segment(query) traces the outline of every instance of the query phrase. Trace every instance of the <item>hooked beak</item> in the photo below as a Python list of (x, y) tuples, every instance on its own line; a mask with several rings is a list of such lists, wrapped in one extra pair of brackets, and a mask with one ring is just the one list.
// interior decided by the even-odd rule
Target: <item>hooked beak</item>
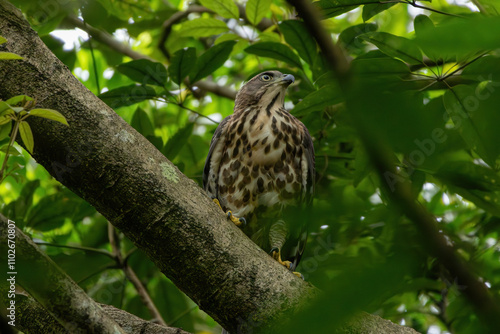
[(283, 76), (281, 81), (288, 85), (292, 84), (293, 82), (294, 84), (295, 79), (293, 75), (289, 74), (284, 74), (284, 76)]

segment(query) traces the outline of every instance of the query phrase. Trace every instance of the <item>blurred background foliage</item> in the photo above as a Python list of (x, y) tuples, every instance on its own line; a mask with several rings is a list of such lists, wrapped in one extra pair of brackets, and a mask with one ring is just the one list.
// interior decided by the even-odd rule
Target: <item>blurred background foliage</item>
[[(364, 310), (425, 333), (481, 333), (484, 329), (462, 291), (466, 288), (427, 252), (427, 241), (382, 190), (381, 183), (410, 182), (417, 201), (436, 218), (441, 232), (495, 296), (499, 297), (500, 279), (499, 243), (500, 221), (498, 158), (500, 151), (500, 52), (500, 4), (494, 0), (471, 0), (399, 1), (321, 0), (314, 3), (322, 13), (324, 26), (351, 61), (352, 78), (347, 95), (332, 79), (316, 44), (292, 7), (282, 1), (180, 0), (132, 0), (62, 1), (14, 0), (47, 45), (88, 89), (97, 95), (176, 164), (181, 171), (201, 185), (202, 171), (210, 140), (218, 123), (232, 112), (233, 102), (228, 96), (255, 74), (271, 68), (295, 75), (297, 81), (288, 90), (287, 108), (305, 123), (314, 139), (317, 176), (314, 217), (300, 217), (309, 220), (310, 237), (300, 268), (306, 279), (326, 292), (310, 312), (305, 312), (288, 332), (327, 333), (358, 310)], [(124, 266), (132, 270), (146, 288), (166, 323), (196, 333), (219, 333), (220, 327), (155, 268), (145, 255), (120, 234), (115, 242), (105, 220), (94, 208), (59, 184), (25, 152), (9, 159), (9, 166), (18, 164), (25, 167), (0, 185), (0, 211), (35, 239), (46, 253), (97, 301), (119, 307), (148, 320), (153, 318), (125, 273)], [(363, 131), (385, 145), (400, 174), (378, 177), (354, 127), (359, 121), (364, 124)], [(198, 79), (229, 88), (229, 94), (196, 88)], [(119, 47), (109, 42), (111, 38), (119, 42)], [(117, 251), (124, 260), (117, 261)]]

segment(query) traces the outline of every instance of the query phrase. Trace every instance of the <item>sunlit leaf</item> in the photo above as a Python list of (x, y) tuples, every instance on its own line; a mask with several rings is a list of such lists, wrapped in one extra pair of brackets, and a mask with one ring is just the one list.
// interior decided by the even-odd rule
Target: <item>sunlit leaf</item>
[(211, 74), (217, 69), (223, 65), (228, 58), (232, 51), (233, 47), (236, 43), (235, 41), (227, 41), (222, 43), (215, 45), (209, 49), (198, 58), (190, 74), (190, 82), (193, 83)]
[(0, 45), (6, 43), (7, 41), (7, 39), (3, 38), (5, 37), (0, 36)]
[(24, 121), (21, 121), (19, 125), (19, 133), (24, 144), (28, 152), (32, 153), (33, 152), (34, 144), (33, 135), (30, 127), (28, 123)]
[(139, 59), (124, 63), (117, 66), (117, 70), (121, 73), (140, 84), (145, 85), (149, 84), (158, 86), (163, 87), (168, 76), (167, 70), (163, 64), (145, 59)]
[(0, 51), (0, 60), (9, 60), (18, 59), (22, 59), (24, 58), (18, 55), (13, 53)]
[(269, 11), (269, 10), (271, 3), (270, 1), (262, 0), (249, 0), (248, 2), (247, 0), (245, 11), (246, 9), (246, 15), (251, 24), (256, 25), (266, 16)]
[(311, 37), (308, 31), (306, 26), (303, 22), (296, 20), (287, 20), (279, 23), (280, 30), (283, 34), (287, 43), (291, 45), (297, 52), (301, 58), (305, 60), (308, 64), (312, 65), (313, 64), (317, 54), (316, 44), (314, 38)]
[(169, 65), (168, 71), (172, 80), (179, 85), (189, 74), (193, 66), (196, 61), (196, 49), (192, 47), (184, 48), (180, 50), (176, 51), (172, 57), (170, 67)]
[(295, 67), (302, 68), (299, 57), (287, 46), (279, 43), (269, 42), (262, 42), (250, 46), (245, 49), (245, 52), (263, 57), (267, 57), (286, 62), (290, 65)]
[(35, 116), (53, 120), (66, 125), (69, 125), (66, 119), (62, 114), (55, 110), (51, 109), (33, 109), (29, 111), (30, 116)]
[(4, 101), (8, 104), (12, 106), (15, 106), (21, 103), (23, 103), (23, 104), (28, 101), (34, 101), (34, 99), (26, 95), (19, 95), (8, 99), (8, 100)]
[(231, 0), (200, 0), (200, 3), (205, 7), (213, 11), (221, 16), (225, 18), (230, 18), (239, 19), (239, 12), (238, 8), (235, 3)]
[(186, 21), (181, 24), (180, 25), (179, 35), (185, 37), (207, 37), (225, 32), (229, 30), (226, 24), (222, 21), (216, 19), (210, 18), (199, 18), (192, 20)]

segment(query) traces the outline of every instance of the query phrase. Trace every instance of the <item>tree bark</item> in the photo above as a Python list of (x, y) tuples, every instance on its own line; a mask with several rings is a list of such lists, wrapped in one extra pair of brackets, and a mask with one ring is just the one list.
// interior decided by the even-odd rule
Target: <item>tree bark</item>
[[(57, 109), (68, 119), (69, 127), (47, 120), (34, 117), (27, 118), (33, 131), (35, 144), (33, 157), (59, 181), (91, 204), (138, 247), (145, 252), (162, 272), (204, 310), (225, 328), (234, 333), (272, 331), (273, 323), (281, 323), (302, 307), (318, 293), (317, 289), (294, 275), (276, 262), (241, 232), (194, 182), (186, 177), (151, 144), (105, 104), (84, 87), (41, 41), (17, 9), (5, 0), (0, 0), (0, 34), (8, 40), (5, 50), (25, 57), (20, 61), (0, 62), (0, 98), (5, 99), (23, 93), (36, 99), (38, 107)], [(390, 328), (403, 332), (411, 330), (391, 323)], [(351, 333), (364, 333), (363, 329), (356, 330), (357, 325), (352, 325)]]

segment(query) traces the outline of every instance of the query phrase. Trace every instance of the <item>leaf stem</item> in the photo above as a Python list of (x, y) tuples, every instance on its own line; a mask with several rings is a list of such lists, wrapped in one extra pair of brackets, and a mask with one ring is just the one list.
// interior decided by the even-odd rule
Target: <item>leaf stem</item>
[(5, 157), (0, 170), (0, 184), (3, 180), (3, 176), (6, 168), (10, 150), (17, 135), (18, 130), (20, 121), (19, 120), (15, 120), (14, 125), (14, 127), (12, 131), (10, 140), (6, 150)]

